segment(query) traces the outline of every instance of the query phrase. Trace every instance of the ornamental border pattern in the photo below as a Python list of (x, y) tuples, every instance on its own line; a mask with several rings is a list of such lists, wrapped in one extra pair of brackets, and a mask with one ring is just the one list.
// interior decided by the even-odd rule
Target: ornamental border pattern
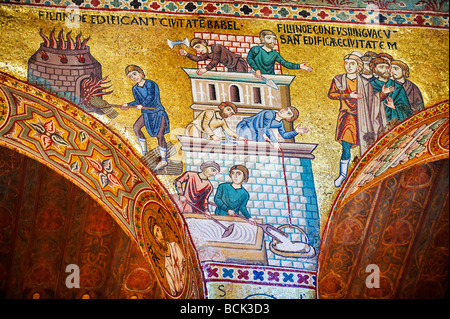
[[(66, 178), (89, 195), (103, 207), (131, 239), (136, 243), (154, 272), (160, 286), (167, 298), (186, 298), (204, 296), (206, 289), (199, 270), (200, 264), (191, 238), (183, 220), (183, 216), (177, 211), (175, 205), (164, 186), (146, 166), (139, 160), (134, 151), (119, 135), (74, 104), (27, 82), (18, 79), (8, 73), (0, 72), (0, 146), (8, 147), (45, 165)], [(178, 295), (174, 295), (169, 291), (168, 282), (164, 274), (163, 260), (150, 248), (156, 246), (155, 239), (148, 235), (148, 227), (142, 227), (152, 212), (151, 207), (157, 207), (157, 213), (170, 229), (177, 229), (178, 233), (166, 231), (168, 237), (180, 246), (186, 259), (186, 279), (182, 290)]]
[[(449, 29), (449, 12), (412, 11), (402, 10), (376, 9), (345, 7), (336, 7), (301, 5), (295, 6), (291, 4), (247, 3), (221, 2), (223, 3), (155, 0), (144, 1), (145, 5), (136, 0), (131, 1), (119, 0), (110, 1), (100, 0), (79, 1), (79, 9), (94, 10), (119, 11), (126, 10), (136, 12), (194, 15), (199, 15), (248, 18), (291, 20), (302, 22), (324, 22), (369, 25), (419, 27)], [(27, 0), (23, 3), (12, 2), (11, 0), (1, 0), (0, 4), (19, 5), (27, 5), (52, 8), (67, 8), (68, 6), (77, 7), (72, 1), (56, 0)]]
[(225, 282), (243, 284), (251, 284), (262, 285), (279, 286), (291, 288), (316, 289), (316, 272), (312, 271), (308, 271), (282, 267), (250, 265), (225, 264), (213, 262), (202, 263), (203, 273), (206, 282)]
[[(133, 214), (129, 209), (130, 204), (134, 202), (135, 193), (142, 189), (149, 189), (163, 202), (168, 206), (173, 205), (167, 198), (164, 187), (141, 162), (137, 161), (137, 157), (134, 150), (119, 136), (104, 125), (95, 121), (93, 116), (85, 113), (77, 106), (34, 85), (16, 78), (8, 73), (0, 72), (0, 145), (10, 147), (48, 165), (76, 183), (78, 187), (92, 195), (109, 211), (114, 213), (113, 217), (124, 229), (132, 239), (136, 241), (136, 227)], [(17, 125), (17, 121), (28, 127), (23, 136)], [(131, 186), (119, 180), (125, 176), (133, 181)], [(41, 107), (43, 111), (39, 113), (33, 109)], [(6, 93), (11, 91), (10, 96), (6, 95), (6, 99), (1, 97)], [(94, 146), (98, 144), (103, 145), (104, 149)], [(71, 126), (65, 123), (69, 118)], [(32, 96), (35, 100), (29, 100), (28, 96)], [(16, 111), (12, 112), (13, 106)], [(65, 141), (70, 138), (71, 142)]]

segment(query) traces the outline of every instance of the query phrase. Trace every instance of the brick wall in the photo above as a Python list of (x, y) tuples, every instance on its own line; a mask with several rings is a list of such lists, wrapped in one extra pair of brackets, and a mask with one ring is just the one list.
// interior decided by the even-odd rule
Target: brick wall
[[(81, 97), (81, 83), (83, 79), (88, 79), (91, 75), (100, 78), (102, 77), (102, 71), (100, 63), (90, 54), (89, 48), (68, 50), (44, 47), (42, 43), (40, 49), (28, 60), (28, 81), (49, 90), (53, 92), (61, 92), (71, 97), (70, 100), (78, 102)], [(62, 56), (67, 60), (63, 63)]]
[[(240, 55), (246, 60), (248, 53), (253, 46), (261, 45), (261, 42), (258, 36), (252, 36), (236, 35), (222, 34), (203, 32), (196, 32), (193, 37), (201, 38), (207, 41), (209, 45), (214, 44), (220, 44), (228, 48), (232, 52)], [(281, 65), (277, 64), (275, 66), (275, 74), (282, 74), (282, 70)], [(219, 71), (226, 71), (226, 68), (220, 64), (212, 70)], [(200, 61), (198, 64), (198, 68), (205, 67), (210, 61)], [(276, 44), (274, 48), (275, 51), (279, 51), (278, 40), (276, 40)], [(249, 69), (250, 72), (250, 66)]]
[(97, 76), (101, 77), (101, 69), (99, 65), (92, 65), (77, 69), (77, 68), (65, 68), (51, 66), (31, 64), (29, 66), (29, 74), (36, 78), (40, 78), (44, 81), (50, 83), (52, 87), (55, 91), (68, 92), (75, 96), (76, 96), (77, 83), (77, 79), (83, 76), (97, 75)]
[[(273, 152), (273, 148), (266, 149), (268, 143), (258, 142), (249, 142), (244, 146), (239, 144), (217, 145), (213, 142), (203, 139), (197, 139), (184, 136), (179, 136), (185, 158), (185, 171), (198, 171), (201, 164), (206, 161), (216, 161), (220, 166), (222, 171), (211, 180), (214, 187), (214, 191), (210, 198), (212, 202), (219, 183), (229, 182), (229, 169), (234, 165), (238, 164), (245, 165), (249, 170), (249, 181), (242, 186), (251, 194), (247, 207), (252, 217), (261, 218), (265, 224), (270, 224), (276, 227), (284, 225), (291, 225), (300, 227), (306, 234), (307, 239), (301, 232), (291, 227), (282, 229), (290, 234), (292, 241), (308, 242), (318, 253), (320, 237), (320, 227), (318, 207), (311, 162), (314, 157), (311, 153), (314, 147), (305, 152), (306, 144), (294, 143), (283, 143), (285, 148), (289, 148), (289, 154), (284, 159), (285, 170), (290, 203), (290, 213), (288, 209), (286, 187), (283, 170), (283, 160), (280, 153)], [(232, 51), (246, 58), (251, 47), (261, 44), (258, 36), (240, 36), (198, 32), (193, 36), (204, 39), (210, 44), (217, 43), (225, 46)], [(315, 271), (317, 264), (317, 256), (306, 258), (287, 257), (273, 252), (270, 248), (272, 237), (265, 235), (268, 266), (293, 268), (311, 271)], [(194, 102), (193, 117), (208, 106), (204, 99), (198, 98), (200, 84), (209, 79), (200, 79), (193, 74), (192, 92)], [(245, 108), (252, 109), (250, 113), (239, 113), (226, 120), (229, 126), (233, 131), (242, 119), (261, 110), (261, 106), (250, 104), (245, 104)], [(219, 83), (227, 83), (229, 75), (225, 72), (218, 72), (211, 81)], [(281, 74), (281, 66), (276, 64), (275, 74)], [(220, 64), (214, 71), (227, 71)], [(273, 104), (273, 109), (279, 109), (282, 102)], [(198, 67), (204, 67), (209, 61), (198, 63)], [(253, 76), (248, 82), (242, 81), (250, 86), (254, 81)], [(287, 88), (285, 100), (290, 100), (289, 92)], [(276, 131), (279, 142), (285, 142)], [(277, 81), (277, 75), (272, 77)], [(222, 135), (219, 129), (217, 135)], [(278, 52), (278, 44), (275, 48)], [(184, 70), (189, 74), (190, 70)], [(288, 86), (290, 82), (283, 85)], [(210, 206), (211, 211), (215, 210)]]
[[(245, 165), (249, 170), (249, 182), (242, 184), (249, 193), (250, 197), (247, 207), (252, 217), (258, 217), (263, 219), (265, 223), (270, 224), (276, 227), (292, 224), (301, 227), (306, 233), (308, 238), (302, 238), (301, 233), (292, 229), (287, 229), (291, 234), (291, 240), (304, 242), (308, 240), (310, 245), (318, 252), (320, 236), (320, 230), (319, 215), (313, 175), (310, 158), (286, 157), (284, 159), (291, 209), (291, 215), (289, 216), (282, 161), (282, 157), (274, 153), (266, 153), (259, 155), (238, 154), (231, 152), (223, 153), (219, 152), (214, 148), (215, 153), (209, 152), (188, 151), (184, 148), (186, 171), (198, 171), (201, 164), (205, 161), (215, 161), (220, 165), (221, 171), (211, 181), (214, 187), (214, 191), (210, 198), (212, 201), (219, 183), (230, 182), (229, 169), (234, 165), (238, 164)], [(268, 262), (269, 266), (291, 267), (299, 269), (310, 270), (316, 270), (316, 256), (312, 258), (296, 258), (286, 257), (275, 254), (269, 249), (272, 238), (265, 235)]]

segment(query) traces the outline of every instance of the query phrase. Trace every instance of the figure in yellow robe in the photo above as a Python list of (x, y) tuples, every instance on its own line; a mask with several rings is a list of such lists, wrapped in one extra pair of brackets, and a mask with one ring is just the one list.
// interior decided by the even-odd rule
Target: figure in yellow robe
[(385, 126), (387, 122), (384, 109), (380, 107), (379, 96), (374, 94), (373, 87), (368, 80), (364, 78), (359, 74), (363, 66), (363, 63), (358, 53), (355, 52), (344, 57), (346, 73), (334, 77), (328, 94), (329, 98), (340, 102), (339, 114), (337, 122), (335, 139), (342, 144), (342, 152), (340, 164), (340, 175), (335, 181), (335, 186), (340, 187), (347, 176), (349, 162), (351, 155), (350, 151), (352, 147), (359, 146), (361, 156), (376, 140), (379, 128)]

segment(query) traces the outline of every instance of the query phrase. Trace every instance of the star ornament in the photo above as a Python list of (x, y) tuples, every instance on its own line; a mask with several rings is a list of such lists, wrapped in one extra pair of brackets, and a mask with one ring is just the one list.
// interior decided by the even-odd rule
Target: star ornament
[(95, 160), (88, 158), (89, 163), (91, 164), (94, 169), (94, 172), (98, 175), (101, 186), (104, 188), (109, 185), (112, 184), (112, 185), (121, 186), (121, 184), (115, 175), (112, 166), (112, 160), (108, 159), (101, 161), (97, 159), (98, 160)]

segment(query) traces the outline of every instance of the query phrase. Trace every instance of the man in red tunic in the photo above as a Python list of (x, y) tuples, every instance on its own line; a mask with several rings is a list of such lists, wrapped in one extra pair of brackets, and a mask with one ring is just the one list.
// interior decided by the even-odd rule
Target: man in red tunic
[(208, 200), (213, 190), (213, 187), (209, 179), (215, 176), (220, 171), (220, 167), (216, 162), (208, 161), (200, 165), (200, 172), (187, 171), (177, 178), (175, 180), (175, 184), (181, 207), (180, 207), (183, 213), (204, 213), (211, 216), (208, 206)]
[(351, 155), (351, 148), (359, 146), (361, 155), (376, 141), (376, 134), (380, 126), (386, 125), (386, 117), (383, 109), (379, 107), (380, 103), (374, 103), (378, 97), (373, 93), (373, 87), (368, 80), (361, 76), (360, 73), (363, 67), (362, 54), (358, 52), (354, 52), (344, 57), (345, 67), (346, 73), (334, 77), (327, 97), (331, 99), (340, 101), (340, 106), (335, 139), (342, 144), (342, 153), (340, 161), (340, 174), (334, 183), (336, 187), (340, 187), (346, 178)]

